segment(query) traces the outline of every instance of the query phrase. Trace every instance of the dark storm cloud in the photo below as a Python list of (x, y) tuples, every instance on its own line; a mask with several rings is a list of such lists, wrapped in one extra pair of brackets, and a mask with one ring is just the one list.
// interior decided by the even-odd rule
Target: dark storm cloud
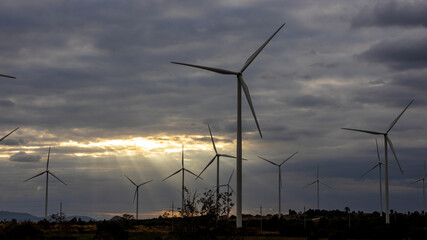
[(41, 158), (41, 156), (40, 155), (32, 154), (28, 154), (25, 152), (22, 151), (10, 156), (9, 160), (15, 162), (39, 162)]
[(419, 1), (394, 0), (390, 1), (381, 1), (377, 3), (372, 7), (365, 7), (352, 19), (351, 26), (356, 28), (359, 27), (370, 27), (377, 26), (381, 27), (398, 26), (402, 27), (415, 26), (420, 26), (427, 27), (427, 3), (424, 1)]
[(386, 40), (380, 42), (372, 46), (366, 51), (357, 56), (359, 58), (366, 61), (384, 64), (385, 65), (393, 69), (400, 70), (414, 69), (427, 68), (427, 36), (425, 33), (421, 35), (409, 36), (404, 38), (400, 37), (394, 39)]

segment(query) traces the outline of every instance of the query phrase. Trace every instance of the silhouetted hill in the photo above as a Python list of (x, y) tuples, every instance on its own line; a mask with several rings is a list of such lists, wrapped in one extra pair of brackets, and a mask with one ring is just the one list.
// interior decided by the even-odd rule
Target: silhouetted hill
[(33, 215), (27, 213), (23, 213), (4, 211), (0, 211), (0, 220), (12, 221), (14, 219), (19, 222), (28, 221), (37, 222), (43, 219), (42, 217), (37, 217)]
[(121, 220), (122, 217), (120, 216), (115, 216), (111, 218), (110, 221), (116, 221)]

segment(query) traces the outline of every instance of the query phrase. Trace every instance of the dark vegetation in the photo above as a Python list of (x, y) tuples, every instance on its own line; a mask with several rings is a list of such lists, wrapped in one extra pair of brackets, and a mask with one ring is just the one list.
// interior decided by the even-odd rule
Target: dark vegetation
[(50, 221), (28, 222), (5, 221), (0, 223), (0, 240), (33, 240), (45, 239), (86, 240), (90, 239), (103, 240), (135, 240), (139, 239), (148, 240), (171, 239), (175, 240), (186, 239), (201, 239), (205, 240), (216, 239), (243, 239), (247, 240), (258, 239), (280, 239), (293, 240), (302, 239), (313, 240), (318, 239), (327, 240), (354, 239), (366, 240), (371, 239), (404, 240), (427, 240), (427, 217), (417, 212), (399, 213), (391, 212), (391, 224), (385, 225), (385, 219), (377, 212), (372, 213), (352, 212), (347, 208), (343, 211), (309, 210), (304, 213), (289, 210), (288, 214), (281, 217), (274, 215), (261, 216), (243, 215), (243, 229), (235, 229), (235, 216), (228, 218), (230, 194), (223, 193), (219, 196), (217, 205), (216, 192), (210, 190), (200, 195), (196, 193), (191, 193), (186, 190), (186, 197), (184, 209), (179, 209), (183, 217), (174, 217), (168, 212), (157, 218), (141, 220), (135, 220), (132, 215), (125, 214), (117, 220), (84, 222), (75, 218), (70, 221), (65, 221), (65, 213), (51, 215)]

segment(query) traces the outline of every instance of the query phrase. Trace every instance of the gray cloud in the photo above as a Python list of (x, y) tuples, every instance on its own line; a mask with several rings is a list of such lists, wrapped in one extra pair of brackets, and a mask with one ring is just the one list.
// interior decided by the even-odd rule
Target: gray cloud
[(39, 162), (41, 158), (41, 156), (36, 154), (28, 154), (25, 152), (22, 151), (10, 156), (9, 160), (15, 162)]
[(415, 69), (427, 67), (427, 35), (425, 34), (413, 36), (405, 38), (399, 37), (394, 39), (386, 40), (380, 42), (372, 46), (366, 51), (357, 56), (359, 58), (371, 62), (380, 63), (397, 70)]
[(425, 14), (427, 10), (427, 3), (424, 1), (419, 1), (393, 0), (391, 1), (380, 1), (371, 7), (365, 7), (352, 19), (351, 26), (356, 28), (359, 27), (370, 27), (377, 26), (381, 27), (398, 26), (403, 27), (420, 26), (427, 27), (427, 15)]

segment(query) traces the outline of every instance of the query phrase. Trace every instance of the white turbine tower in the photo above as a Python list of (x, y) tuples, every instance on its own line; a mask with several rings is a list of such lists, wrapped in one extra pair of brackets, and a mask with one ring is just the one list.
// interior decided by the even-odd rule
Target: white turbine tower
[(230, 185), (231, 180), (234, 172), (234, 170), (233, 170), (230, 176), (227, 184), (220, 185), (219, 187), (227, 187), (227, 219), (229, 218), (230, 208), (230, 189), (233, 193), (234, 191)]
[(128, 177), (125, 175), (126, 178), (134, 185), (136, 189), (135, 190), (133, 202), (134, 200), (134, 203), (136, 198), (136, 220), (138, 220), (138, 216), (139, 200), (139, 187), (140, 187), (148, 183), (153, 181), (154, 180), (150, 180), (140, 184), (137, 184)]
[(403, 114), (407, 109), (413, 102), (415, 100), (411, 100), (409, 104), (406, 107), (391, 123), (389, 127), (386, 132), (381, 132), (366, 130), (347, 128), (343, 128), (341, 129), (360, 132), (376, 135), (383, 135), (384, 137), (384, 142), (385, 166), (385, 192), (386, 214), (386, 224), (390, 224), (389, 209), (389, 186), (388, 165), (388, 145), (390, 145), (390, 147), (397, 163), (402, 174), (403, 174), (403, 172), (395, 152), (394, 147), (391, 140), (388, 136), (388, 134)]
[(321, 181), (320, 182), (319, 175), (319, 165), (317, 165), (317, 180), (316, 180), (313, 182), (303, 187), (306, 188), (311, 185), (316, 183), (317, 185), (317, 210), (320, 210), (320, 197), (319, 190), (320, 184), (322, 184), (327, 187), (329, 188), (333, 188), (331, 187), (330, 186), (326, 184)]
[(182, 171), (182, 205), (181, 212), (183, 216), (184, 210), (184, 186), (185, 188), (184, 181), (184, 175), (185, 171), (186, 171), (191, 174), (197, 177), (199, 177), (198, 176), (189, 170), (185, 168), (184, 167), (184, 147), (182, 144), (182, 168), (170, 175), (164, 179), (162, 180), (164, 181), (173, 176), (177, 174)]
[(45, 174), (46, 174), (46, 187), (45, 204), (45, 219), (47, 219), (48, 198), (48, 184), (49, 174), (51, 175), (59, 181), (65, 185), (68, 185), (60, 179), (49, 170), (49, 166), (50, 150), (51, 148), (49, 147), (47, 160), (46, 169), (46, 170), (32, 177), (25, 180), (23, 181), (25, 182), (32, 179), (42, 175)]
[(0, 74), (0, 77), (3, 77), (16, 79), (16, 77), (8, 75)]
[(426, 210), (425, 193), (425, 183), (426, 179), (425, 177), (426, 169), (426, 165), (425, 167), (426, 163), (424, 159), (424, 166), (423, 173), (423, 177), (410, 184), (411, 185), (422, 181), (423, 195), (423, 215), (425, 215)]
[(237, 209), (236, 224), (237, 228), (242, 228), (242, 121), (241, 110), (242, 106), (241, 99), (242, 91), (241, 93), (242, 87), (245, 94), (247, 100), (252, 112), (256, 124), (261, 137), (262, 139), (262, 135), (256, 116), (248, 88), (246, 84), (243, 79), (242, 74), (269, 42), (279, 31), (285, 24), (282, 24), (276, 32), (260, 47), (249, 57), (241, 69), (237, 72), (224, 69), (215, 68), (204, 66), (184, 63), (178, 62), (171, 62), (171, 63), (183, 65), (191, 67), (198, 68), (226, 75), (235, 75), (237, 78), (237, 141), (236, 152), (237, 164), (236, 168), (237, 170), (237, 192), (236, 201)]
[(281, 170), (281, 166), (295, 155), (299, 152), (296, 152), (289, 157), (283, 161), (282, 162), (281, 164), (277, 164), (269, 160), (262, 157), (258, 156), (259, 158), (272, 164), (278, 167), (278, 191), (279, 211), (279, 219), (281, 216), (281, 193), (282, 183)]
[(201, 172), (198, 176), (198, 179), (204, 171), (216, 160), (217, 164), (217, 177), (216, 194), (217, 198), (216, 199), (216, 203), (218, 207), (219, 195), (219, 161), (220, 157), (235, 158), (237, 157), (235, 157), (230, 155), (218, 153), (215, 144), (211, 131), (209, 124), (208, 123), (208, 127), (211, 139), (215, 153), (214, 157), (210, 160), (210, 161)]
[(16, 128), (0, 139), (0, 142), (6, 138), (14, 132), (20, 128), (18, 127)]

